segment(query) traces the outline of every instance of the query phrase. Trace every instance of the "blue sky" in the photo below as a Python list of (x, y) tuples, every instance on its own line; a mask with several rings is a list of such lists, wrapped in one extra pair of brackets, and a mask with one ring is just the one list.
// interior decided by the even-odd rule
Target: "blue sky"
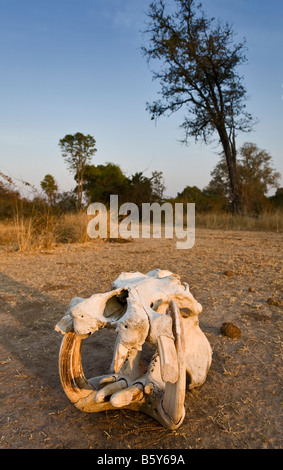
[[(145, 175), (150, 176), (153, 170), (164, 171), (167, 196), (174, 196), (187, 185), (206, 186), (210, 179), (210, 173), (218, 161), (219, 148), (197, 144), (192, 140), (188, 147), (178, 143), (183, 134), (179, 128), (184, 113), (161, 119), (156, 123), (151, 121), (145, 105), (157, 97), (158, 83), (152, 81), (151, 70), (141, 52), (142, 36), (149, 0), (0, 0), (0, 84), (0, 170), (20, 179), (27, 180), (38, 187), (45, 174), (50, 173), (57, 179), (61, 192), (74, 187), (73, 176), (69, 174), (58, 145), (59, 139), (70, 133), (81, 132), (93, 135), (97, 143), (97, 152), (92, 163), (115, 162), (128, 176), (137, 171), (146, 170)], [(203, 5), (208, 15), (219, 17), (232, 23), (240, 41), (246, 36), (248, 65), (243, 68), (244, 80), (249, 95), (248, 110), (258, 118), (259, 122), (251, 134), (238, 135), (238, 147), (247, 140), (272, 154), (274, 167), (283, 175), (282, 140), (283, 126), (283, 4), (282, 0), (203, 0)]]

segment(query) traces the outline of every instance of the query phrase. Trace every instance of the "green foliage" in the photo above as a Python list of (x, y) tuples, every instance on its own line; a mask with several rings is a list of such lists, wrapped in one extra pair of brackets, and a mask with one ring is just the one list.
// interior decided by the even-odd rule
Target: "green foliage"
[(75, 173), (81, 172), (94, 154), (97, 150), (95, 146), (96, 142), (94, 138), (90, 135), (85, 135), (81, 133), (77, 132), (75, 135), (68, 134), (62, 139), (60, 139), (59, 144), (62, 154), (69, 166), (69, 169)]
[(151, 177), (147, 177), (141, 172), (137, 172), (129, 177), (124, 174), (119, 165), (112, 163), (107, 163), (104, 165), (86, 165), (84, 175), (84, 183), (83, 187), (88, 203), (95, 202), (101, 202), (108, 204), (110, 199), (110, 195), (118, 195), (120, 204), (127, 202), (135, 203), (140, 209), (143, 202), (162, 201), (165, 187), (162, 172), (154, 171)]
[(161, 171), (154, 171), (153, 170), (151, 179), (152, 191), (153, 199), (157, 201), (162, 201), (164, 197), (164, 192), (166, 188), (164, 182), (163, 172)]
[[(268, 205), (267, 194), (270, 188), (275, 187), (277, 189), (280, 175), (272, 166), (272, 157), (264, 150), (259, 149), (256, 144), (250, 143), (245, 143), (240, 149), (237, 161), (237, 169), (238, 185), (241, 196), (241, 209), (242, 213), (251, 214), (260, 214)], [(207, 188), (207, 190), (218, 195), (219, 199), (224, 198), (231, 204), (232, 197), (226, 163), (223, 157), (211, 173), (212, 179)]]
[(152, 181), (149, 177), (144, 176), (142, 172), (137, 172), (131, 176), (129, 183), (130, 187), (130, 201), (134, 203), (141, 209), (143, 203), (152, 203), (154, 198), (153, 195)]
[(58, 191), (58, 186), (53, 176), (49, 174), (47, 174), (40, 183), (42, 189), (45, 193), (47, 197), (49, 207), (50, 206), (54, 206), (56, 202), (56, 199)]
[(94, 138), (90, 135), (85, 135), (79, 132), (73, 135), (69, 134), (59, 141), (59, 145), (61, 149), (63, 158), (65, 159), (71, 172), (76, 176), (77, 182), (77, 187), (78, 205), (80, 208), (82, 203), (83, 189), (84, 173), (86, 164), (90, 163), (92, 157), (97, 150), (95, 146), (96, 142)]
[[(238, 185), (241, 196), (241, 213), (249, 215), (258, 215), (271, 207), (279, 208), (283, 206), (283, 189), (277, 189), (275, 196), (268, 198), (267, 195), (269, 190), (273, 187), (278, 188), (280, 175), (272, 166), (272, 157), (264, 150), (259, 149), (254, 143), (246, 143), (240, 148), (237, 160), (237, 169)], [(196, 187), (187, 186), (182, 192), (177, 195), (176, 201), (185, 203), (192, 202), (196, 204), (196, 210), (198, 213), (205, 212), (229, 212), (231, 208), (233, 195), (232, 194), (225, 157), (224, 155), (211, 173), (212, 178), (208, 185), (202, 190)]]
[(227, 211), (229, 206), (228, 201), (224, 194), (216, 189), (210, 188), (212, 187), (207, 187), (202, 190), (195, 186), (188, 186), (180, 193), (178, 193), (177, 197), (174, 202), (191, 203), (195, 203), (196, 212), (198, 213), (214, 211), (215, 212), (223, 211)]
[(83, 187), (88, 203), (97, 202), (109, 203), (110, 195), (119, 195), (119, 202), (125, 202), (128, 195), (129, 180), (123, 173), (120, 167), (112, 163), (108, 163), (105, 165), (97, 165), (99, 166), (89, 165), (85, 165), (84, 181), (84, 185)]
[(238, 171), (239, 183), (243, 208), (243, 211), (249, 213), (260, 213), (266, 205), (266, 198), (269, 188), (278, 188), (280, 174), (271, 166), (272, 156), (264, 150), (259, 149), (255, 144), (250, 143), (246, 143), (241, 147), (238, 165)]
[(283, 189), (282, 187), (277, 189), (275, 195), (268, 198), (269, 201), (271, 205), (271, 207), (283, 209)]
[(196, 205), (196, 210), (200, 210), (201, 211), (205, 209), (206, 205), (206, 200), (205, 196), (202, 191), (202, 190), (195, 186), (186, 186), (183, 191), (177, 194), (176, 202), (191, 203), (195, 203)]
[(54, 208), (58, 209), (58, 212), (64, 213), (75, 212), (77, 207), (77, 198), (74, 192), (75, 191), (67, 191), (69, 192), (65, 192), (58, 194), (57, 198), (56, 207)]

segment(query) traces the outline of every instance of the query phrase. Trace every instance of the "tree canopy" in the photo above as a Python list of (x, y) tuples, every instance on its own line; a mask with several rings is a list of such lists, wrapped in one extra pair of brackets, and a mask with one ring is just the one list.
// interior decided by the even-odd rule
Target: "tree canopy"
[[(272, 156), (266, 151), (258, 148), (256, 144), (247, 142), (240, 148), (237, 163), (237, 170), (239, 189), (241, 194), (242, 206), (242, 212), (249, 214), (259, 214), (263, 209), (266, 203), (267, 194), (270, 189), (279, 187), (280, 173), (275, 170), (272, 165)], [(232, 198), (231, 189), (229, 183), (229, 178), (224, 158), (222, 158), (211, 173), (212, 179), (207, 188), (209, 190), (215, 193), (222, 194), (231, 204)]]
[(98, 202), (109, 203), (109, 199), (112, 194), (118, 195), (121, 202), (126, 202), (124, 200), (125, 192), (127, 197), (128, 180), (119, 166), (113, 163), (107, 163), (104, 165), (86, 165), (85, 168), (83, 189), (84, 189), (88, 202)]
[(137, 172), (128, 177), (124, 174), (119, 165), (112, 163), (107, 163), (104, 165), (85, 165), (83, 190), (84, 190), (88, 203), (93, 202), (101, 202), (108, 204), (110, 199), (110, 195), (118, 195), (120, 203), (131, 202), (137, 204), (140, 208), (143, 202), (148, 202), (160, 201), (162, 200), (165, 187), (163, 175), (163, 171), (153, 171), (150, 178), (146, 176), (141, 172)]
[(186, 143), (190, 137), (207, 142), (217, 134), (225, 156), (233, 199), (232, 203), (234, 213), (240, 209), (240, 193), (238, 187), (236, 171), (236, 136), (239, 131), (247, 132), (251, 130), (252, 124), (252, 117), (246, 110), (246, 90), (243, 85), (243, 81), (237, 70), (246, 60), (245, 53), (245, 40), (236, 43), (234, 29), (227, 23), (222, 23), (214, 18), (207, 18), (200, 4), (196, 4), (195, 0), (174, 0), (175, 9), (172, 13), (168, 11), (168, 2), (161, 0), (153, 0), (149, 7), (148, 16), (149, 20), (145, 35), (149, 43), (143, 47), (144, 54), (149, 61), (154, 61), (160, 64), (157, 70), (153, 72), (154, 79), (159, 81), (161, 86), (160, 92), (161, 98), (146, 106), (153, 119), (173, 113), (184, 107), (186, 114), (181, 126), (184, 131), (184, 139)]
[(90, 163), (92, 157), (95, 153), (97, 151), (96, 146), (96, 140), (90, 135), (85, 135), (79, 132), (73, 135), (67, 134), (64, 138), (59, 140), (59, 145), (61, 149), (63, 158), (65, 158), (68, 165), (70, 171), (76, 175), (77, 181), (77, 186), (78, 206), (81, 207), (83, 194), (83, 187), (84, 173), (86, 164)]
[(42, 189), (45, 193), (47, 197), (49, 207), (55, 204), (57, 195), (58, 193), (58, 185), (55, 180), (55, 179), (51, 174), (47, 174), (40, 183)]

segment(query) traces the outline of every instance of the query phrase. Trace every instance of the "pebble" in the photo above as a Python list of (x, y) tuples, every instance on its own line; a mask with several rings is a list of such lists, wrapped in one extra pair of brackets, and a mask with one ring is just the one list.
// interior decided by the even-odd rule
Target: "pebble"
[(231, 277), (235, 275), (236, 274), (232, 271), (228, 270), (224, 272), (224, 275), (227, 276)]
[(220, 329), (221, 334), (224, 336), (231, 338), (237, 338), (241, 337), (241, 331), (237, 326), (230, 322), (226, 322), (224, 323), (223, 323)]

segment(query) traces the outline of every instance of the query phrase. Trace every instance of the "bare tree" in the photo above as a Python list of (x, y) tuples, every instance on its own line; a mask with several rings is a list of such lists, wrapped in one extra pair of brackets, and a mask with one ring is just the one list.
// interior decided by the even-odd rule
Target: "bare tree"
[(147, 15), (149, 20), (145, 34), (149, 44), (143, 47), (143, 51), (148, 60), (158, 61), (160, 65), (157, 71), (153, 72), (153, 77), (160, 82), (161, 86), (160, 94), (162, 98), (146, 106), (153, 119), (176, 112), (183, 107), (187, 110), (181, 127), (184, 131), (184, 142), (188, 142), (189, 137), (194, 137), (196, 141), (201, 140), (206, 143), (210, 142), (216, 133), (225, 155), (231, 189), (233, 197), (232, 209), (235, 214), (240, 210), (240, 193), (238, 185), (236, 159), (237, 154), (236, 145), (236, 137), (238, 132), (248, 132), (253, 128), (252, 116), (245, 110), (246, 91), (244, 87), (242, 78), (237, 72), (237, 67), (247, 61), (244, 53), (245, 41), (237, 43), (233, 40), (235, 36), (231, 26), (227, 23), (223, 24), (214, 18), (207, 18), (200, 5), (193, 0), (174, 0), (176, 10), (168, 14), (168, 4), (161, 0), (154, 0), (150, 5)]

